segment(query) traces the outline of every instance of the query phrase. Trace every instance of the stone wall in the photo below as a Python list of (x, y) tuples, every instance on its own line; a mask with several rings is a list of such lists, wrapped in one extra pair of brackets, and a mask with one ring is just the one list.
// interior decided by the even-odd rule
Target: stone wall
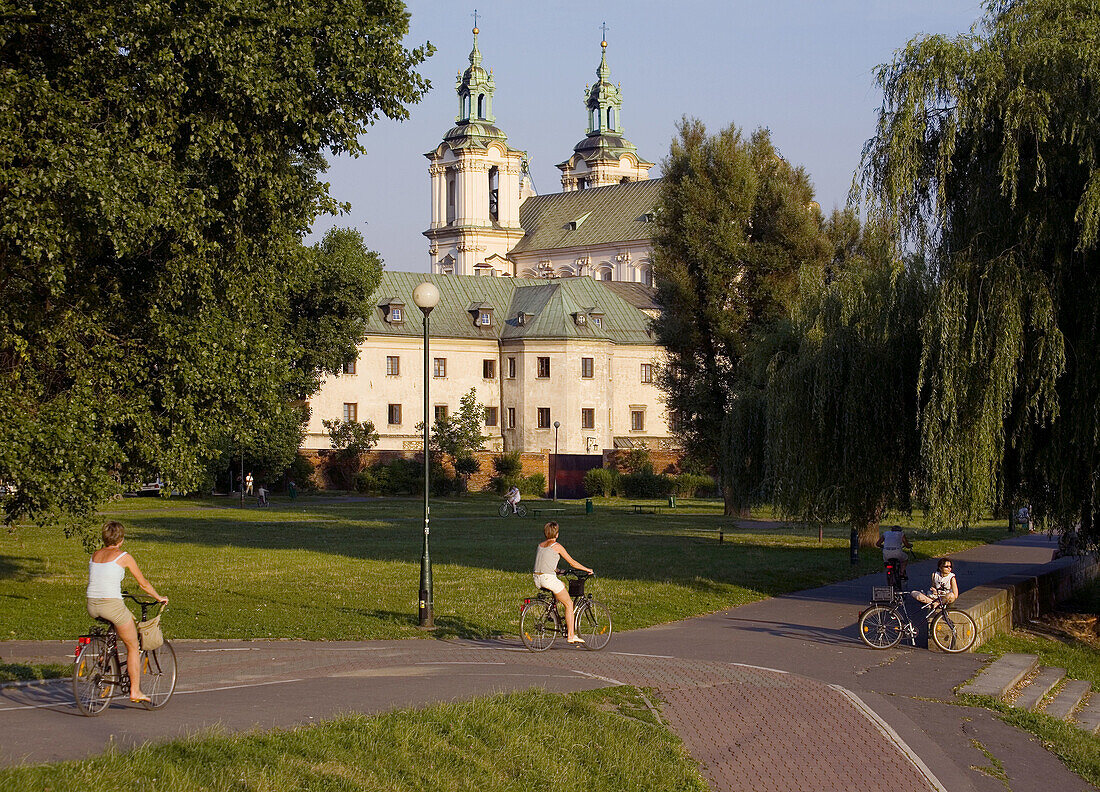
[[(1006, 576), (963, 592), (953, 606), (967, 612), (975, 621), (979, 628), (975, 648), (995, 635), (1027, 624), (1031, 619), (1055, 609), (1058, 603), (1067, 599), (1078, 589), (1096, 578), (1100, 567), (1095, 556), (1089, 556), (1057, 559), (1044, 567), (1038, 576), (1016, 575)], [(933, 641), (929, 641), (929, 650), (938, 651)]]

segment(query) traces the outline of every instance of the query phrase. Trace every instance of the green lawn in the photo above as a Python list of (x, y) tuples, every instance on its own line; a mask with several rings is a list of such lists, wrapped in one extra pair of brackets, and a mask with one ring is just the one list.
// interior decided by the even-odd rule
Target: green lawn
[[(128, 525), (127, 548), (160, 591), (172, 599), (163, 624), (170, 638), (216, 638), (374, 639), (424, 636), (416, 627), (423, 502), (409, 498), (352, 502), (330, 498), (279, 500), (270, 509), (238, 508), (229, 499), (142, 499), (117, 500), (105, 514)], [(595, 514), (584, 516), (583, 501), (564, 502), (561, 540), (575, 558), (599, 572), (588, 588), (611, 606), (617, 629), (630, 629), (679, 619), (879, 570), (878, 551), (863, 552), (861, 566), (849, 566), (847, 527), (828, 527), (819, 546), (816, 527), (788, 526), (773, 520), (747, 521), (736, 529), (716, 501), (688, 500), (658, 515), (634, 515), (627, 500), (597, 500)], [(521, 599), (532, 592), (530, 571), (543, 520), (497, 517), (495, 498), (473, 496), (432, 501), (431, 543), (437, 635), (475, 637), (514, 633)], [(0, 538), (0, 639), (53, 639), (73, 637), (90, 623), (83, 606), (88, 557), (77, 539), (66, 539), (59, 529), (23, 526)], [(1006, 536), (1002, 525), (989, 525), (961, 532), (926, 535), (911, 531), (919, 557), (938, 555)], [(719, 527), (725, 531), (725, 543), (716, 541)]]
[(677, 737), (652, 719), (637, 689), (614, 688), (562, 696), (536, 690), (371, 717), (351, 716), (295, 729), (229, 736), (208, 734), (125, 752), (112, 752), (84, 761), (0, 770), (0, 788), (14, 792), (71, 792), (155, 789), (159, 792), (278, 790), (285, 792), (329, 790), (348, 792), (421, 790), (499, 792), (550, 789), (581, 789), (593, 792), (705, 791), (709, 788)]

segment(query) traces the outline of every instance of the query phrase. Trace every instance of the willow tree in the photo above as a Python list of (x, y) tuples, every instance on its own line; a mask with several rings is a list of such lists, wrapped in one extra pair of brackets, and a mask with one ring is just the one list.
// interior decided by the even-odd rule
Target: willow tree
[(826, 226), (835, 251), (829, 266), (803, 268), (802, 290), (791, 320), (774, 328), (771, 354), (762, 361), (766, 410), (766, 473), (770, 499), (785, 513), (806, 522), (850, 522), (865, 547), (878, 539), (878, 524), (889, 508), (906, 508), (910, 504), (917, 465), (917, 379), (920, 356), (919, 322), (923, 312), (927, 286), (920, 266), (904, 267), (891, 257), (888, 233), (876, 224), (862, 228), (854, 213), (836, 213)]
[[(669, 355), (658, 376), (669, 410), (679, 417), (682, 438), (689, 453), (705, 462), (718, 465), (727, 514), (745, 508), (758, 488), (759, 450), (751, 425), (758, 411), (741, 412), (744, 401), (737, 401), (738, 412), (730, 417), (740, 367), (757, 332), (787, 312), (797, 290), (797, 270), (806, 261), (824, 259), (827, 250), (821, 230), (821, 219), (806, 172), (779, 157), (766, 130), (757, 130), (747, 140), (734, 125), (710, 137), (701, 121), (684, 119), (664, 161), (654, 240), (654, 264), (661, 314), (655, 325), (657, 338)], [(728, 429), (724, 434), (717, 430), (725, 419)], [(722, 442), (723, 434), (742, 443)]]
[(1036, 513), (1064, 530), (1079, 526), (1083, 535), (1096, 541), (1100, 447), (1100, 261), (1097, 250), (1100, 211), (1100, 5), (1093, 0), (990, 0), (979, 23), (967, 35), (917, 37), (877, 72), (884, 94), (876, 135), (865, 147), (862, 184), (867, 196), (899, 221), (908, 241), (925, 247), (938, 290), (922, 321), (920, 430), (923, 479), (933, 521), (958, 522), (1020, 498), (1029, 501)]

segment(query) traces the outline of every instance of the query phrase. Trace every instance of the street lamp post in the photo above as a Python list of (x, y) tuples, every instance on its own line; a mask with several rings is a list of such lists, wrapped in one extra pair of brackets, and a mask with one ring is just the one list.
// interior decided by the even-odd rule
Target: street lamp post
[(555, 437), (554, 461), (553, 478), (553, 500), (557, 500), (557, 487), (558, 443), (558, 433), (560, 426), (560, 421), (554, 421)]
[(429, 552), (429, 486), (430, 464), (429, 437), (429, 384), (430, 380), (429, 333), (429, 315), (439, 302), (439, 289), (433, 283), (423, 282), (413, 290), (413, 301), (422, 312), (424, 319), (424, 390), (423, 435), (424, 471), (423, 547), (421, 562), (419, 594), (419, 628), (434, 629), (433, 606), (433, 591), (431, 562)]

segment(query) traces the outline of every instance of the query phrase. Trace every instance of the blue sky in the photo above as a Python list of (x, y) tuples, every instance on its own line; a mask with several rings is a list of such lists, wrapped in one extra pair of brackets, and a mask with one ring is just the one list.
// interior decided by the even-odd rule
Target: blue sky
[(582, 2), (578, 0), (473, 0), (469, 6), (440, 0), (407, 1), (412, 18), (407, 47), (430, 41), (438, 51), (420, 69), (434, 87), (402, 124), (385, 120), (370, 129), (364, 139), (368, 154), (357, 158), (332, 158), (326, 177), (336, 198), (353, 204), (349, 215), (319, 218), (310, 241), (334, 225), (357, 227), (391, 271), (426, 271), (430, 186), (424, 153), (436, 147), (456, 115), (455, 75), (467, 67), (474, 7), (479, 11), (480, 49), (495, 78), (494, 112), (512, 147), (528, 151), (536, 189), (542, 194), (561, 190), (557, 163), (566, 160), (586, 131), (585, 86), (593, 82), (600, 57), (601, 23), (607, 22), (608, 58), (613, 80), (623, 87), (623, 129), (643, 157), (659, 164), (650, 174), (658, 177), (678, 120), (686, 115), (701, 119), (714, 132), (732, 123), (746, 131), (767, 126), (783, 156), (808, 170), (824, 212), (844, 205), (863, 144), (872, 133), (881, 95), (874, 82), (874, 69), (917, 34), (966, 32), (981, 13), (980, 3), (969, 0), (777, 0)]

